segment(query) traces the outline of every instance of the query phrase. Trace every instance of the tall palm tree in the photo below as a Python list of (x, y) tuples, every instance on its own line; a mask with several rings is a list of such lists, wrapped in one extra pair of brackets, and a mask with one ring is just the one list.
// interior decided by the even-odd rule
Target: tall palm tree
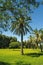
[(43, 44), (42, 45), (41, 43), (43, 43), (43, 33), (43, 29), (38, 30), (40, 31), (40, 35), (41, 41), (40, 46), (41, 51), (42, 53), (42, 46)]
[(39, 42), (40, 44), (40, 48), (42, 53), (42, 45), (41, 45), (43, 38), (43, 30), (41, 29), (39, 30), (35, 29), (34, 32), (35, 36), (36, 34), (36, 39), (37, 45), (37, 47)]
[(43, 29), (38, 30), (40, 31), (41, 39), (42, 41), (43, 39)]
[(31, 26), (29, 24), (30, 22), (28, 21), (32, 19), (30, 17), (26, 18), (25, 17), (21, 15), (20, 17), (16, 18), (16, 21), (13, 21), (11, 25), (11, 29), (13, 32), (14, 33), (21, 36), (21, 53), (23, 56), (23, 35), (27, 34), (28, 31), (29, 33), (31, 29), (32, 30)]
[(37, 47), (38, 45), (40, 34), (39, 30), (35, 29), (34, 31), (34, 35), (36, 36)]
[(34, 48), (35, 43), (35, 39), (36, 41), (35, 36), (30, 35), (30, 42), (33, 46), (34, 49), (35, 47)]

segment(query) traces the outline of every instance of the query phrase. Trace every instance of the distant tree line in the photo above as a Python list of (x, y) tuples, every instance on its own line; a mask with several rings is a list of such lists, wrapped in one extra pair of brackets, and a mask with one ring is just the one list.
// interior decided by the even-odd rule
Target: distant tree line
[[(23, 48), (30, 48), (34, 49), (38, 48), (42, 50), (41, 51), (43, 50), (43, 29), (37, 30), (39, 29), (37, 29), (33, 30), (33, 31), (29, 37), (27, 41), (23, 41)], [(8, 49), (15, 48), (21, 48), (21, 42), (17, 41), (17, 38), (15, 37), (11, 37), (4, 35), (0, 34), (0, 48), (10, 48)]]
[(11, 37), (0, 34), (0, 48), (8, 48), (10, 43), (13, 42), (17, 42), (17, 38), (15, 37)]

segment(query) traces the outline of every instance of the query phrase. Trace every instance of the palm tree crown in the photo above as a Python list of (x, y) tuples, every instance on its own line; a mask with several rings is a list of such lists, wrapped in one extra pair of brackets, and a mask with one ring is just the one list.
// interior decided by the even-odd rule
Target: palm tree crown
[(18, 18), (17, 17), (15, 22), (14, 20), (13, 23), (11, 25), (11, 29), (13, 32), (14, 33), (18, 34), (19, 36), (22, 32), (23, 35), (27, 34), (28, 31), (29, 33), (31, 29), (32, 30), (31, 26), (28, 24), (31, 22), (26, 20), (31, 20), (31, 18), (30, 17), (26, 18), (22, 16)]

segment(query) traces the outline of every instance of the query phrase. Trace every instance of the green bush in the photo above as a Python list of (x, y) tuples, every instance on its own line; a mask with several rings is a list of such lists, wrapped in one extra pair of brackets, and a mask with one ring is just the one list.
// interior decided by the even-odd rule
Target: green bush
[(20, 48), (20, 42), (12, 42), (9, 44), (9, 48)]

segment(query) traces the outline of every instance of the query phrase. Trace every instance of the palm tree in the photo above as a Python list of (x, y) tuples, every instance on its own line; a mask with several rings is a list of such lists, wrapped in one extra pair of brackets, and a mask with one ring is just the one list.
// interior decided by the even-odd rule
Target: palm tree
[(31, 45), (32, 43), (33, 50), (35, 47), (34, 48), (35, 45), (35, 39), (36, 41), (35, 36), (30, 35), (30, 40), (29, 38)]
[(42, 41), (43, 39), (43, 29), (38, 30), (40, 31), (41, 39)]
[(43, 29), (38, 30), (40, 31), (40, 35), (41, 41), (40, 45), (41, 53), (42, 51), (42, 46), (43, 44), (41, 46), (41, 43), (43, 43), (43, 35)]
[(26, 18), (23, 16), (21, 16), (15, 19), (17, 20), (12, 22), (14, 23), (11, 24), (11, 29), (13, 32), (14, 33), (21, 36), (21, 53), (23, 56), (23, 35), (27, 34), (28, 31), (29, 33), (31, 29), (32, 30), (31, 26), (29, 24), (30, 22), (28, 21), (32, 19), (30, 17)]
[(40, 44), (40, 48), (42, 53), (42, 47), (41, 43), (43, 42), (43, 30), (41, 29), (39, 30), (35, 29), (34, 32), (35, 36), (36, 34), (36, 39), (37, 45), (37, 47), (39, 42)]
[(26, 43), (26, 46), (29, 48), (31, 48), (32, 40), (32, 36), (31, 35), (27, 38), (29, 38)]
[(40, 34), (39, 30), (35, 29), (34, 32), (35, 37), (36, 35), (36, 39), (37, 47), (38, 45)]

